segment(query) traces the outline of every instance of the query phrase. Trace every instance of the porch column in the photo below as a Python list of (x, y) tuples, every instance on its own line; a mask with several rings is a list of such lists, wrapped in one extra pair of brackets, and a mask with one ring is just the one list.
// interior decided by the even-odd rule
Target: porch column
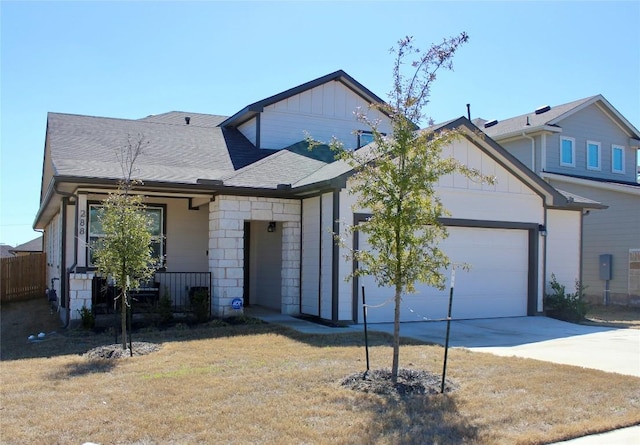
[[(69, 302), (70, 316), (71, 320), (76, 320), (80, 319), (80, 312), (83, 307), (90, 309), (92, 308), (92, 282), (94, 275), (93, 271), (86, 273), (69, 273)], [(58, 298), (63, 298), (65, 297), (59, 294)]]
[(282, 282), (281, 286), (282, 298), (281, 312), (287, 314), (299, 314), (300, 310), (300, 271), (301, 263), (300, 259), (301, 249), (301, 223), (299, 221), (284, 221), (282, 224), (283, 228), (282, 251)]
[(224, 316), (232, 314), (231, 308), (233, 299), (243, 297), (244, 275), (243, 259), (244, 220), (251, 218), (245, 201), (238, 197), (220, 197), (209, 204), (209, 270), (212, 274), (212, 314), (219, 316)]

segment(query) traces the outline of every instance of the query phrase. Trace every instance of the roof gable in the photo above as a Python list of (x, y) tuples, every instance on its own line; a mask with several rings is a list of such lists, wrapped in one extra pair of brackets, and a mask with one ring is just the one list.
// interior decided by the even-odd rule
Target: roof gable
[[(580, 208), (585, 206), (597, 205), (587, 200), (577, 199), (571, 196), (567, 196), (555, 189), (531, 171), (515, 157), (489, 137), (484, 137), (477, 127), (464, 117), (459, 118), (430, 128), (427, 131), (435, 131), (449, 129), (460, 129), (463, 136), (476, 146), (508, 172), (513, 175), (527, 187), (539, 195), (545, 197), (546, 204), (550, 206), (569, 208)], [(353, 169), (345, 162), (340, 160), (323, 166), (309, 175), (301, 179), (292, 185), (294, 191), (310, 189), (319, 184), (331, 184), (335, 187), (336, 179), (346, 183), (347, 178), (353, 174)], [(366, 146), (361, 150), (367, 150)]]
[(592, 105), (596, 104), (600, 109), (632, 138), (640, 140), (640, 132), (601, 95), (597, 95), (551, 107), (547, 111), (537, 112), (535, 111), (499, 121), (494, 124), (483, 119), (474, 119), (473, 122), (481, 128), (483, 132), (498, 141), (504, 139), (544, 130), (555, 132), (561, 132), (561, 122), (565, 119)]
[(263, 111), (265, 107), (312, 89), (328, 82), (337, 81), (341, 83), (370, 103), (379, 103), (384, 101), (342, 70), (334, 72), (269, 97), (253, 103), (247, 106), (222, 122), (219, 126), (237, 126), (250, 119), (250, 118)]

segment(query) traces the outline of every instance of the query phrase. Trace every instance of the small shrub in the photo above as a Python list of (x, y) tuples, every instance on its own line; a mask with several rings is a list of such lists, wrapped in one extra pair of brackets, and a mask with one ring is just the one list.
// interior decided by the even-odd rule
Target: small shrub
[(588, 309), (588, 305), (583, 298), (583, 292), (585, 288), (577, 279), (575, 282), (575, 293), (567, 293), (565, 286), (559, 283), (556, 278), (555, 274), (552, 274), (550, 283), (553, 293), (545, 295), (544, 303), (545, 307), (545, 313), (550, 317), (571, 322), (578, 322), (584, 319)]
[(210, 307), (209, 298), (209, 294), (207, 289), (197, 289), (191, 297), (191, 306), (197, 323), (201, 323), (207, 321), (209, 318)]
[(95, 325), (95, 317), (91, 309), (84, 306), (78, 310), (81, 320), (81, 326), (85, 329), (93, 329)]
[(157, 311), (160, 325), (167, 325), (171, 323), (173, 319), (172, 301), (170, 296), (170, 292), (166, 286), (163, 295), (160, 299), (158, 305)]
[(228, 326), (228, 323), (220, 319), (216, 318), (207, 322), (205, 326), (213, 328), (224, 327)]

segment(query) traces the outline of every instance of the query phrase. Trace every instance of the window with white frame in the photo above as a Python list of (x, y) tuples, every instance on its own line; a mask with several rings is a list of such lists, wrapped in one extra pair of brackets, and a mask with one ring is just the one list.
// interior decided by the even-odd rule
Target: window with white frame
[(560, 166), (575, 167), (575, 139), (567, 137), (561, 137), (560, 156)]
[[(164, 267), (164, 211), (164, 207), (147, 206), (144, 211), (148, 216), (151, 222), (150, 228), (152, 239), (151, 243), (152, 257), (157, 260), (157, 264), (161, 267)], [(100, 216), (103, 206), (99, 204), (91, 204), (89, 207), (89, 264), (94, 266), (93, 255), (91, 247), (98, 239), (105, 236), (102, 230), (102, 225), (100, 221)]]
[(612, 145), (611, 158), (611, 168), (613, 173), (624, 173), (625, 160), (624, 157), (624, 147), (619, 145)]
[(592, 170), (601, 170), (601, 146), (599, 142), (587, 141), (586, 148), (587, 169)]

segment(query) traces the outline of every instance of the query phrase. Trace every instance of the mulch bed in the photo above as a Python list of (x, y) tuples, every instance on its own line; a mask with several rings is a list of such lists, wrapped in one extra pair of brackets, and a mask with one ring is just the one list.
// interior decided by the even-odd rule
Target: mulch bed
[[(378, 369), (363, 373), (358, 373), (347, 376), (341, 382), (341, 386), (354, 390), (382, 395), (395, 396), (430, 395), (439, 394), (441, 390), (442, 377), (423, 370), (418, 370), (401, 368), (398, 372), (398, 378), (396, 384), (392, 380), (391, 371), (388, 369)], [(458, 387), (451, 381), (445, 378), (445, 386), (444, 391), (449, 392), (454, 391)]]
[(89, 359), (106, 359), (104, 360), (125, 358), (133, 356), (140, 356), (149, 354), (158, 351), (161, 347), (161, 345), (147, 342), (132, 342), (133, 355), (128, 348), (123, 350), (121, 344), (114, 344), (96, 347), (90, 350), (82, 356)]

